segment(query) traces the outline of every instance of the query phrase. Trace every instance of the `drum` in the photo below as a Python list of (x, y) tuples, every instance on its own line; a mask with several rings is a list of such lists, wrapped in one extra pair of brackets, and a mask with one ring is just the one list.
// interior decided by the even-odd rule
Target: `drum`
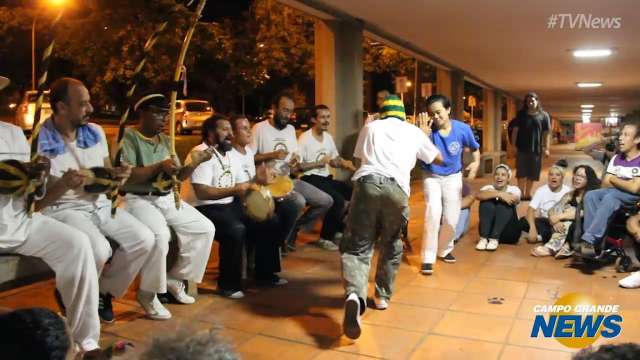
[(280, 176), (276, 176), (274, 180), (267, 185), (266, 187), (274, 198), (278, 199), (282, 199), (288, 195), (292, 192), (294, 187), (293, 182), (290, 177), (281, 175)]
[(264, 186), (253, 184), (246, 193), (243, 204), (245, 214), (254, 221), (261, 222), (268, 220), (274, 215), (275, 205), (273, 197), (268, 188)]

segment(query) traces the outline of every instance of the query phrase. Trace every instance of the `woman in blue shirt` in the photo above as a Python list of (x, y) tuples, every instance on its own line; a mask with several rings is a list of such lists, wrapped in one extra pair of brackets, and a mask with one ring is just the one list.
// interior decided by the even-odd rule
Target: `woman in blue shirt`
[(426, 206), (425, 213), (425, 226), (423, 234), (423, 248), (421, 273), (426, 274), (432, 274), (436, 256), (448, 263), (453, 263), (457, 260), (452, 254), (455, 231), (460, 212), (461, 203), (462, 175), (462, 155), (465, 148), (469, 149), (473, 155), (473, 162), (467, 166), (469, 180), (475, 178), (480, 162), (479, 145), (475, 138), (470, 126), (461, 121), (450, 119), (451, 107), (450, 101), (445, 95), (432, 95), (426, 101), (427, 113), (420, 113), (418, 121), (423, 125), (427, 125), (425, 130), (441, 153), (443, 158), (443, 164), (420, 164), (424, 171), (424, 179), (423, 186)]

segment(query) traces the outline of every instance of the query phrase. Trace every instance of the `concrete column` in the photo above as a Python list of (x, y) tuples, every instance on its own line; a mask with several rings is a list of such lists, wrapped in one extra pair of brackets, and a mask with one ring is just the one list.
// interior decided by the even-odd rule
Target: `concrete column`
[(458, 71), (453, 70), (450, 74), (451, 74), (451, 91), (452, 113), (452, 117), (461, 121), (465, 120), (464, 119), (464, 80), (464, 74)]
[(501, 152), (501, 111), (501, 99), (502, 95), (491, 89), (484, 88), (483, 91), (483, 135), (481, 160), (481, 168), (478, 174), (486, 175), (492, 173), (494, 167), (500, 163), (506, 161), (506, 155)]
[(452, 99), (452, 85), (451, 72), (445, 69), (437, 68), (436, 71), (436, 89), (437, 93), (444, 95)]
[(325, 104), (332, 110), (333, 118), (330, 131), (342, 156), (346, 158), (352, 158), (353, 152), (358, 132), (362, 126), (363, 98), (363, 27), (361, 23), (355, 21), (339, 20), (315, 20), (315, 96), (316, 104)]

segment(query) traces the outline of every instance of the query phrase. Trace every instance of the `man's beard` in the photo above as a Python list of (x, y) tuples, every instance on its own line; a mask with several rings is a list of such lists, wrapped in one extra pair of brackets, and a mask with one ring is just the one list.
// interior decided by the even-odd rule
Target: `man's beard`
[(288, 124), (288, 119), (283, 119), (279, 117), (276, 117), (274, 123), (275, 127), (280, 130), (284, 129)]
[(226, 140), (224, 141), (219, 142), (218, 148), (222, 154), (223, 154), (231, 150), (232, 148), (232, 144)]

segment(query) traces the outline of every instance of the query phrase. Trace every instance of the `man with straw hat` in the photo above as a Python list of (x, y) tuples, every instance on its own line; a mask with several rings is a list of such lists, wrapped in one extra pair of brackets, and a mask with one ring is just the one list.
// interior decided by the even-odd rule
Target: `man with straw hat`
[(410, 173), (418, 159), (427, 163), (440, 162), (442, 158), (437, 149), (421, 129), (405, 122), (406, 117), (402, 101), (396, 95), (390, 95), (385, 98), (381, 111), (381, 120), (369, 123), (360, 132), (356, 146), (354, 156), (361, 160), (361, 165), (352, 178), (354, 182), (353, 196), (351, 200), (346, 232), (340, 247), (342, 262), (342, 273), (345, 286), (346, 299), (343, 329), (346, 336), (355, 340), (361, 335), (360, 318), (366, 307), (366, 302), (370, 264), (376, 239), (381, 238), (380, 253), (376, 273), (375, 300), (376, 308), (382, 310), (386, 309), (393, 290), (393, 284), (403, 253), (401, 235), (402, 227), (408, 220), (408, 203), (410, 192)]
[[(0, 195), (0, 252), (17, 254), (41, 258), (56, 273), (56, 290), (58, 298), (66, 308), (66, 318), (73, 341), (83, 352), (99, 349), (100, 325), (98, 314), (98, 279), (90, 241), (84, 233), (49, 217), (36, 213), (29, 217), (24, 197), (13, 194)], [(0, 165), (8, 165), (7, 160), (21, 161), (25, 168), (35, 170), (39, 176), (46, 176), (49, 171), (49, 163), (46, 159), (36, 158), (34, 162), (29, 163), (30, 149), (22, 130), (16, 126), (0, 121)], [(69, 189), (75, 185), (69, 176), (63, 176), (61, 180)], [(0, 91), (9, 84), (9, 79), (0, 76)], [(2, 166), (3, 171), (15, 172)]]

